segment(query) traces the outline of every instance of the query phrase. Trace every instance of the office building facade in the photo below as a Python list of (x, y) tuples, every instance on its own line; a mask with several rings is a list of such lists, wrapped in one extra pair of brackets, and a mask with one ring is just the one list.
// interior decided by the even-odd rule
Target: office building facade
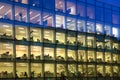
[(96, 0), (0, 0), (0, 79), (7, 79), (26, 80), (30, 79), (35, 80), (63, 80), (63, 78), (70, 80), (119, 80), (120, 74), (120, 7), (115, 6), (103, 3)]

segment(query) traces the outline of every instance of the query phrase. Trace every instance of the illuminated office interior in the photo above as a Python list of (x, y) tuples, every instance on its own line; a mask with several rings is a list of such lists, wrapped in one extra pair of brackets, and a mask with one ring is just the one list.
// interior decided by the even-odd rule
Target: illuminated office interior
[(61, 77), (65, 76), (69, 80), (119, 80), (120, 74), (120, 7), (108, 4), (95, 0), (0, 0), (0, 79), (28, 80), (29, 78), (34, 80), (61, 80)]

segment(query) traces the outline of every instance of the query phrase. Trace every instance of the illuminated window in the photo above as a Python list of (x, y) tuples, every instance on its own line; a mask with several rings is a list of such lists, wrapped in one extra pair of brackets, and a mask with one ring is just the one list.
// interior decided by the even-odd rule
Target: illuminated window
[(11, 24), (4, 23), (0, 23), (0, 37), (3, 38), (13, 39), (13, 28)]
[(54, 37), (53, 33), (55, 33), (51, 30), (44, 30), (44, 34), (43, 41), (47, 43), (54, 43)]
[(81, 20), (78, 20), (77, 23), (77, 30), (81, 32), (85, 32), (85, 21)]
[(107, 52), (105, 52), (105, 62), (107, 63), (111, 63), (111, 53)]
[(105, 49), (111, 49), (111, 40), (107, 39), (105, 39), (104, 43), (105, 41)]
[(103, 66), (101, 65), (97, 65), (97, 75), (96, 76), (100, 77), (104, 76)]
[(27, 60), (28, 58), (28, 47), (24, 45), (16, 45), (16, 60)]
[(88, 65), (88, 69), (87, 67), (88, 70), (87, 71), (88, 77), (95, 76), (96, 72), (95, 74), (95, 66), (93, 65)]
[(74, 64), (68, 64), (68, 77), (74, 77), (74, 76), (76, 72), (76, 65)]
[(28, 64), (26, 63), (16, 63), (16, 69), (17, 73), (16, 71), (16, 76), (19, 78), (28, 78), (29, 77), (28, 70)]
[(78, 34), (77, 39), (77, 45), (80, 46), (85, 46), (85, 36), (83, 35)]
[(31, 9), (29, 13), (30, 15), (30, 23), (39, 24), (41, 24), (41, 15), (39, 10), (35, 10)]
[(99, 63), (104, 61), (103, 56), (104, 55), (103, 52), (97, 52), (96, 62), (97, 61)]
[(64, 75), (65, 76), (66, 76), (66, 72), (67, 74), (66, 69), (66, 65), (64, 64), (57, 64), (57, 77), (60, 77)]
[(86, 65), (78, 65), (78, 76), (81, 76), (79, 77), (83, 76), (87, 76), (87, 72), (86, 74), (87, 70)]
[(67, 2), (67, 7), (66, 12), (67, 14), (71, 14), (75, 15), (76, 13), (76, 8), (75, 1), (73, 0), (65, 0), (67, 1), (66, 4)]
[(119, 70), (118, 66), (113, 66), (113, 74), (114, 78), (115, 76), (119, 76)]
[(58, 15), (56, 15), (56, 27), (59, 28), (64, 28), (65, 30), (65, 25), (64, 22), (65, 24), (64, 16)]
[(106, 26), (105, 24), (104, 29), (106, 35), (111, 35), (110, 32), (111, 30), (111, 26), (107, 25)]
[(88, 56), (88, 62), (95, 62), (95, 52), (93, 51), (89, 51), (87, 52)]
[(78, 50), (78, 54), (77, 58), (78, 56), (78, 61), (85, 62), (86, 62), (86, 54), (84, 50)]
[(35, 77), (33, 78), (37, 77), (37, 78), (42, 76), (42, 64), (36, 63), (32, 63), (31, 66), (31, 77)]
[(44, 26), (53, 27), (54, 26), (53, 23), (53, 14), (48, 12), (43, 12), (42, 18), (43, 24)]
[(93, 22), (89, 22), (88, 20), (87, 25), (87, 32), (90, 33), (94, 33), (95, 31), (94, 32), (95, 28), (94, 23)]
[(41, 60), (42, 58), (42, 50), (40, 46), (31, 46), (31, 56), (30, 54), (31, 60)]
[(7, 19), (12, 19), (12, 6), (8, 4), (0, 3), (0, 18)]
[(47, 77), (55, 77), (55, 74), (54, 71), (55, 73), (54, 68), (54, 64), (44, 64), (44, 76)]
[(1, 59), (12, 60), (14, 58), (13, 54), (14, 56), (13, 51), (13, 44), (8, 42), (6, 43), (0, 43), (0, 57)]
[(95, 47), (94, 38), (95, 37), (90, 36), (88, 37), (87, 38), (87, 46), (90, 47)]
[(8, 78), (9, 79), (14, 77), (13, 71), (14, 67), (13, 68), (13, 63), (9, 62), (11, 63), (5, 62), (0, 62), (0, 75), (1, 73), (0, 77), (1, 79), (6, 78)]
[(118, 28), (114, 27), (112, 29), (112, 33), (114, 37), (118, 37), (119, 33), (118, 35)]
[(105, 66), (105, 76), (110, 76), (108, 77), (112, 76), (112, 70), (111, 66)]
[(103, 30), (103, 25), (99, 23), (96, 23), (96, 30), (97, 34), (101, 34)]
[(113, 54), (113, 58), (112, 56), (113, 60), (113, 63), (118, 63), (118, 58), (119, 60), (118, 55), (119, 54)]
[(65, 44), (65, 33), (56, 32), (56, 43), (59, 44)]
[(112, 47), (114, 50), (119, 49), (118, 44), (118, 43), (113, 42)]
[(67, 27), (67, 29), (70, 30), (76, 30), (75, 21), (75, 20), (76, 19), (72, 18), (67, 17), (67, 23), (66, 21)]
[(70, 61), (75, 61), (76, 59), (76, 51), (74, 50), (69, 50), (71, 49), (67, 50), (67, 60)]
[(41, 42), (42, 41), (41, 36), (42, 38), (41, 33), (41, 29), (37, 28), (32, 28), (31, 26), (30, 31), (30, 41)]
[(24, 4), (28, 4), (28, 0), (13, 0), (16, 2), (23, 3)]
[(72, 32), (68, 32), (67, 37), (67, 44), (70, 45), (76, 45), (76, 33)]
[(18, 40), (24, 40), (24, 41), (28, 40), (28, 32), (27, 27), (22, 27), (17, 25), (15, 28), (16, 38)]
[(104, 37), (102, 36), (96, 36), (96, 45), (97, 49), (103, 49), (104, 47)]
[(61, 48), (57, 48), (56, 51), (56, 60), (59, 60), (57, 61), (62, 60), (66, 60), (65, 53), (65, 49)]
[(64, 0), (55, 0), (55, 10), (61, 12), (65, 12)]
[(27, 12), (26, 8), (15, 6), (15, 20), (27, 22)]
[(54, 60), (54, 48), (50, 48), (46, 47), (44, 49), (44, 60)]

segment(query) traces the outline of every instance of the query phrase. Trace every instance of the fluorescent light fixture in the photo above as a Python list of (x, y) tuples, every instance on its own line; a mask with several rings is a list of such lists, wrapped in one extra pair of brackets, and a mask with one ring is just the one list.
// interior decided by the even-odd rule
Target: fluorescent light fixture
[(28, 66), (24, 63), (19, 63), (20, 66)]
[(10, 46), (10, 44), (2, 44), (5, 46)]
[(3, 25), (3, 27), (7, 27), (7, 28), (11, 26), (7, 25)]
[(25, 33), (25, 31), (20, 31), (20, 33)]
[(17, 13), (16, 12), (15, 17), (18, 16), (19, 13)]
[(13, 31), (10, 29), (6, 29), (6, 31)]
[(33, 17), (29, 19), (32, 20), (41, 15), (39, 14), (38, 14)]
[(18, 29), (24, 30), (24, 28), (20, 27)]
[(35, 29), (31, 30), (36, 32), (39, 31)]
[(4, 14), (6, 15), (11, 12), (11, 9), (10, 9)]
[(1, 5), (0, 10), (4, 8), (4, 6), (2, 6)]

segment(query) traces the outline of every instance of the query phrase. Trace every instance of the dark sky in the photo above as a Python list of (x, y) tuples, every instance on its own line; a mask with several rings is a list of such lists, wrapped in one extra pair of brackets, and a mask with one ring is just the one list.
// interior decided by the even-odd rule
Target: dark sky
[(97, 0), (100, 1), (111, 4), (117, 6), (119, 6), (120, 8), (120, 0)]

